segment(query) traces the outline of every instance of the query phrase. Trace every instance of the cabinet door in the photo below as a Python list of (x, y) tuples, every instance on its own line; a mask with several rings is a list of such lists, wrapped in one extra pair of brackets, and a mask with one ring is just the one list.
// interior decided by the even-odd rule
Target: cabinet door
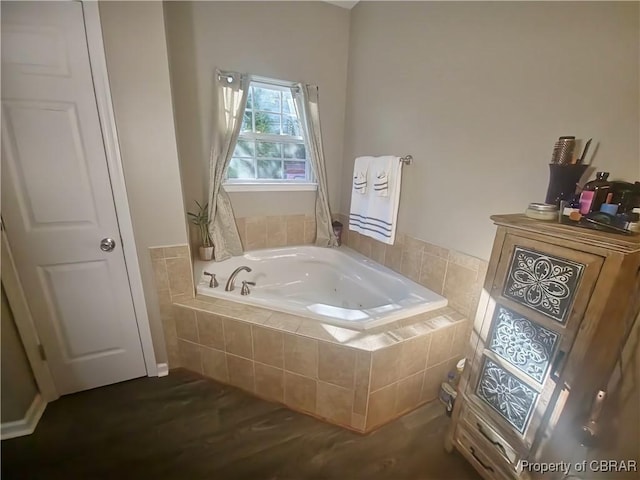
[(474, 359), (471, 375), (465, 394), (481, 412), (493, 422), (513, 445), (520, 445), (527, 449), (531, 447), (537, 430), (545, 417), (546, 408), (559, 382), (564, 359), (569, 353), (601, 268), (604, 258), (592, 254), (509, 234), (505, 239), (494, 279), (490, 284), (490, 297), (480, 334), (481, 342)]

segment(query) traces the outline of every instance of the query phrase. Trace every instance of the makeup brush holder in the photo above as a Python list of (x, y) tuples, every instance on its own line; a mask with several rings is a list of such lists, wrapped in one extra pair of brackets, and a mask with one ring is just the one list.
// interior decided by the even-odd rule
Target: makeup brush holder
[(559, 205), (561, 200), (571, 200), (575, 195), (578, 182), (587, 169), (589, 165), (579, 164), (549, 164), (550, 173), (550, 177), (545, 203)]

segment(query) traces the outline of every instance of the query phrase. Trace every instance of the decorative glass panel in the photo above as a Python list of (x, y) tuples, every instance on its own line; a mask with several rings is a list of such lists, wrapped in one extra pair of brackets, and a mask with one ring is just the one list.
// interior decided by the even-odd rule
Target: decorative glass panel
[(559, 335), (534, 323), (514, 312), (498, 304), (494, 314), (492, 333), (488, 343), (489, 349), (538, 382), (542, 383), (559, 339)]
[(561, 323), (566, 321), (578, 283), (584, 269), (584, 265), (567, 260), (561, 259), (538, 252), (527, 250), (520, 247), (516, 247), (513, 254), (503, 292), (504, 296), (541, 313)]
[(522, 433), (528, 424), (538, 393), (486, 357), (476, 392), (478, 396), (484, 400), (510, 424)]

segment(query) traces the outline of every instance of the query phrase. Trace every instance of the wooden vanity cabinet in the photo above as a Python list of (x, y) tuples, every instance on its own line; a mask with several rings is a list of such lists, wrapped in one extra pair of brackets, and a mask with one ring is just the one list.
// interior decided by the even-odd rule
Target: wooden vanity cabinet
[[(523, 215), (501, 215), (491, 217), (498, 227), (483, 290), (467, 352), (467, 364), (458, 388), (458, 394), (446, 443), (446, 449), (457, 448), (483, 477), (491, 480), (537, 478), (535, 472), (522, 468), (523, 462), (566, 462), (573, 464), (578, 461), (581, 426), (587, 421), (593, 400), (597, 392), (605, 389), (632, 322), (640, 307), (640, 236), (624, 236), (531, 219)], [(545, 473), (544, 479), (553, 478), (553, 474)]]

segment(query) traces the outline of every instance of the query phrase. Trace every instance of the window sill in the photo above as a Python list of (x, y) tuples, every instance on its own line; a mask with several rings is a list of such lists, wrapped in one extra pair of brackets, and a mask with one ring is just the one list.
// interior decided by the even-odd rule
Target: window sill
[(245, 183), (235, 182), (233, 183), (227, 183), (223, 184), (224, 191), (233, 193), (238, 192), (265, 192), (288, 191), (317, 191), (317, 183), (279, 183), (275, 182), (269, 183), (255, 183), (247, 182)]

